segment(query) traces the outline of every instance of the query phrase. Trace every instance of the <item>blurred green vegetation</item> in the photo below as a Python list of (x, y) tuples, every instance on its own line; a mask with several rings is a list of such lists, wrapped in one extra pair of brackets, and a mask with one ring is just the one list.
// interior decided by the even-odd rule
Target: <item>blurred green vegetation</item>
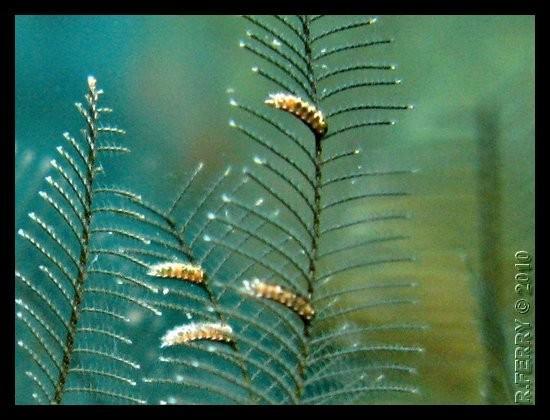
[[(504, 383), (513, 377), (513, 343), (514, 253), (522, 248), (534, 254), (534, 16), (382, 16), (376, 30), (397, 40), (377, 53), (382, 61), (398, 64), (397, 75), (404, 81), (387, 100), (415, 104), (415, 110), (400, 116), (398, 124), (390, 130), (375, 131), (367, 146), (361, 145), (370, 162), (379, 162), (381, 167), (404, 167), (420, 170), (411, 177), (399, 178), (413, 194), (400, 204), (415, 217), (405, 232), (413, 238), (406, 245), (419, 258), (418, 263), (385, 270), (384, 276), (415, 276), (423, 282), (413, 316), (432, 325), (423, 337), (426, 350), (420, 374), (425, 376), (424, 402), (438, 403), (488, 403), (488, 360), (493, 356), (508, 369)], [(129, 133), (124, 140), (133, 151), (108, 169), (113, 178), (164, 207), (198, 162), (203, 160), (213, 176), (228, 164), (239, 166), (250, 162), (249, 144), (228, 128), (229, 112), (227, 89), (234, 89), (237, 95), (265, 96), (265, 89), (247, 69), (256, 62), (237, 47), (248, 26), (243, 19), (227, 16), (20, 16), (16, 17), (16, 230), (30, 211), (62, 133), (81, 124), (72, 103), (80, 100), (87, 74), (94, 74), (105, 91), (105, 101), (115, 109), (115, 121)], [(490, 341), (487, 347), (482, 314), (491, 310), (499, 320), (503, 341)], [(482, 301), (478, 289), (480, 285), (490, 292)], [(386, 310), (378, 314), (378, 320), (394, 316)]]

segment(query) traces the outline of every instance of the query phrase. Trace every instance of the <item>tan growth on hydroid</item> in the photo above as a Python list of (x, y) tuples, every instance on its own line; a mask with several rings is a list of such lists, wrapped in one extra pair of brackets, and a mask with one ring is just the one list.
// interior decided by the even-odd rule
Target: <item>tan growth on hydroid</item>
[(152, 276), (185, 280), (195, 283), (202, 283), (204, 280), (204, 271), (200, 266), (188, 263), (172, 262), (163, 262), (150, 266), (147, 274)]
[(161, 339), (162, 342), (161, 347), (166, 347), (180, 344), (184, 344), (191, 341), (202, 340), (220, 341), (231, 342), (233, 329), (229, 325), (220, 323), (206, 323), (193, 323), (179, 326), (167, 331)]
[(278, 93), (274, 94), (270, 94), (269, 99), (265, 100), (266, 104), (278, 109), (286, 111), (294, 115), (304, 122), (313, 132), (317, 138), (323, 137), (326, 133), (328, 128), (323, 113), (313, 105), (294, 95), (282, 93)]
[(272, 284), (263, 282), (258, 279), (254, 279), (253, 281), (243, 280), (244, 292), (253, 296), (272, 300), (282, 304), (293, 310), (303, 318), (307, 320), (311, 320), (315, 313), (314, 309), (309, 300), (296, 294), (295, 293), (276, 284)]

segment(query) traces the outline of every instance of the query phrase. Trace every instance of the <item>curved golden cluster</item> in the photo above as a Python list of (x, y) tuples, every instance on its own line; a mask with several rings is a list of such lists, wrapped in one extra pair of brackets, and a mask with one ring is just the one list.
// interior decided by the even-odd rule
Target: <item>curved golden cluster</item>
[(148, 275), (152, 276), (168, 278), (173, 278), (185, 280), (195, 283), (204, 283), (204, 271), (200, 266), (187, 263), (173, 262), (162, 262), (149, 267)]
[(210, 323), (205, 322), (201, 323), (194, 323), (178, 326), (166, 332), (162, 339), (161, 347), (166, 347), (185, 343), (197, 340), (206, 340), (230, 342), (233, 340), (232, 335), (233, 331), (231, 327), (228, 325), (220, 323)]
[(326, 134), (328, 127), (322, 112), (313, 105), (294, 95), (282, 93), (277, 93), (275, 94), (270, 94), (269, 99), (265, 100), (265, 104), (272, 106), (272, 107), (286, 111), (294, 115), (304, 122), (313, 132), (317, 138), (321, 138)]
[(255, 279), (251, 281), (243, 280), (244, 292), (259, 298), (263, 298), (272, 300), (282, 304), (293, 310), (303, 318), (307, 320), (311, 320), (315, 314), (314, 309), (309, 300), (296, 294), (295, 293), (276, 284), (272, 284), (263, 282), (258, 279)]

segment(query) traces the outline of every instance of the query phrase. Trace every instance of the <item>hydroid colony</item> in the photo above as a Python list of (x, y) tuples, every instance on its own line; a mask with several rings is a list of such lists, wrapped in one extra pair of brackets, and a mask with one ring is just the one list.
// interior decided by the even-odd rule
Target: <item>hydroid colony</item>
[[(392, 220), (393, 214), (375, 215), (359, 220), (326, 224), (331, 211), (346, 214), (346, 206), (367, 199), (394, 200), (407, 193), (400, 190), (361, 190), (356, 194), (336, 187), (344, 181), (403, 175), (411, 172), (398, 168), (353, 172), (350, 163), (360, 152), (346, 143), (350, 135), (360, 138), (368, 127), (394, 124), (392, 119), (371, 119), (368, 112), (410, 109), (405, 105), (365, 102), (358, 93), (349, 104), (345, 93), (398, 84), (398, 79), (370, 79), (369, 71), (395, 71), (395, 66), (372, 62), (348, 63), (344, 53), (353, 50), (367, 51), (391, 42), (385, 38), (363, 41), (375, 19), (360, 19), (351, 23), (325, 16), (245, 17), (254, 28), (240, 44), (261, 62), (252, 71), (269, 83), (263, 102), (248, 105), (232, 98), (232, 108), (240, 114), (229, 124), (253, 143), (256, 165), (238, 176), (228, 169), (201, 191), (198, 201), (189, 198), (204, 165), (200, 163), (166, 210), (147, 202), (143, 197), (118, 186), (97, 184), (99, 152), (128, 152), (125, 146), (97, 141), (102, 137), (123, 134), (119, 128), (99, 125), (99, 116), (111, 110), (98, 106), (100, 91), (94, 78), (88, 79), (87, 107), (77, 106), (86, 123), (82, 142), (65, 134), (72, 150), (57, 149), (65, 163), (51, 162), (59, 177), (47, 181), (58, 195), (40, 194), (58, 214), (57, 224), (73, 237), (69, 246), (53, 228), (32, 212), (31, 218), (56, 246), (53, 252), (25, 231), (20, 233), (47, 262), (41, 269), (49, 278), (37, 283), (17, 272), (25, 300), (19, 299), (21, 328), (28, 328), (19, 342), (29, 361), (27, 375), (36, 390), (32, 396), (39, 402), (99, 401), (103, 403), (233, 403), (244, 404), (351, 403), (377, 396), (418, 395), (412, 363), (423, 347), (404, 343), (392, 336), (369, 342), (367, 331), (414, 331), (419, 327), (409, 323), (372, 325), (356, 315), (378, 308), (410, 303), (414, 300), (386, 295), (374, 302), (365, 286), (350, 285), (347, 277), (360, 270), (415, 261), (411, 255), (368, 253), (365, 260), (327, 263), (333, 255), (360, 249), (366, 241), (342, 244), (327, 237), (335, 232), (374, 221)], [(145, 344), (157, 364), (146, 363), (128, 358), (137, 339)], [(137, 327), (129, 314), (142, 313), (161, 319), (177, 320), (156, 330), (155, 320)], [(349, 382), (347, 374), (352, 370), (368, 372)], [(391, 291), (402, 286), (387, 283), (377, 286)], [(344, 115), (360, 115), (354, 123), (345, 122)], [(26, 343), (30, 339), (41, 350), (37, 352)], [(400, 239), (399, 234), (387, 237), (386, 242)], [(344, 295), (354, 295), (357, 300), (341, 300)], [(109, 196), (109, 202), (98, 202), (101, 195)], [(250, 202), (251, 191), (261, 195)], [(324, 64), (329, 57), (338, 64)], [(355, 34), (361, 41), (348, 41)]]

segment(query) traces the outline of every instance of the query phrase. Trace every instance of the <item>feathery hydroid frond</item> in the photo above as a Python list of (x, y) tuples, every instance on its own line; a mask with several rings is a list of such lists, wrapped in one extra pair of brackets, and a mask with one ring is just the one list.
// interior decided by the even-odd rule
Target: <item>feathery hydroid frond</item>
[[(28, 213), (32, 226), (19, 230), (19, 234), (31, 247), (30, 253), (36, 252), (41, 262), (37, 267), (21, 253), (17, 254), (19, 270), (15, 272), (17, 283), (17, 342), (25, 361), (24, 367), (31, 386), (37, 389), (32, 394), (36, 402), (56, 404), (84, 400), (93, 403), (145, 403), (135, 390), (137, 372), (141, 365), (127, 357), (132, 341), (128, 336), (129, 313), (137, 307), (159, 315), (160, 311), (147, 303), (147, 297), (156, 290), (134, 276), (135, 262), (108, 259), (109, 245), (98, 247), (128, 219), (141, 219), (140, 215), (129, 209), (118, 207), (110, 209), (97, 203), (99, 191), (96, 181), (103, 176), (102, 163), (104, 152), (128, 150), (124, 147), (108, 146), (109, 137), (124, 134), (124, 130), (101, 124), (101, 115), (111, 110), (98, 105), (103, 91), (99, 89), (95, 77), (89, 76), (86, 106), (77, 102), (76, 106), (86, 125), (79, 140), (66, 133), (62, 134), (69, 147), (60, 146), (56, 148), (61, 158), (51, 160), (53, 174), (45, 178), (51, 190), (38, 192), (46, 206), (42, 211)], [(24, 400), (19, 390), (18, 399)]]
[[(387, 188), (392, 179), (413, 173), (410, 169), (370, 167), (366, 170), (355, 166), (361, 152), (348, 143), (350, 138), (368, 148), (363, 139), (371, 127), (392, 126), (396, 121), (381, 114), (412, 108), (408, 105), (357, 101), (367, 89), (382, 89), (399, 84), (401, 80), (379, 78), (378, 73), (396, 70), (396, 65), (365, 61), (349, 64), (349, 51), (368, 51), (393, 41), (368, 34), (376, 18), (357, 18), (352, 22), (330, 16), (264, 17), (247, 17), (252, 26), (241, 46), (260, 59), (253, 72), (263, 77), (270, 86), (264, 103), (276, 109), (270, 112), (259, 104), (240, 106), (241, 101), (231, 99), (243, 122), (232, 120), (230, 124), (262, 148), (254, 158), (256, 166), (245, 169), (249, 187), (266, 199), (261, 208), (273, 206), (282, 213), (276, 218), (268, 218), (238, 196), (228, 199), (228, 207), (238, 207), (256, 220), (256, 228), (242, 226), (245, 215), (228, 222), (217, 214), (210, 219), (224, 223), (232, 233), (229, 240), (206, 238), (217, 245), (226, 247), (236, 261), (247, 261), (251, 268), (228, 279), (227, 283), (255, 278), (279, 288), (288, 287), (312, 298), (317, 316), (297, 334), (300, 342), (299, 379), (294, 383), (296, 400), (308, 403), (348, 402), (376, 393), (417, 393), (417, 386), (409, 384), (411, 368), (399, 368), (399, 363), (392, 360), (392, 353), (403, 353), (406, 360), (422, 347), (395, 342), (395, 334), (380, 335), (382, 341), (375, 344), (359, 344), (368, 338), (337, 333), (351, 320), (361, 323), (363, 331), (377, 326), (368, 324), (367, 314), (380, 307), (396, 307), (417, 302), (414, 298), (403, 295), (408, 283), (398, 282), (361, 285), (360, 278), (380, 271), (378, 267), (415, 262), (413, 257), (392, 247), (409, 237), (396, 230), (339, 243), (347, 227), (354, 226), (358, 232), (372, 232), (371, 223), (390, 225), (408, 219), (408, 215), (390, 202), (408, 194), (403, 189)], [(334, 380), (346, 360), (359, 371), (364, 361), (346, 356), (359, 353), (352, 348), (365, 349), (371, 364), (366, 368), (381, 371), (384, 382), (367, 374), (351, 384)], [(323, 348), (332, 349), (328, 356), (320, 358), (310, 346), (321, 336), (327, 340)], [(277, 109), (286, 111), (311, 129), (308, 134)], [(383, 201), (387, 204), (383, 213), (369, 212), (369, 204)], [(353, 251), (370, 249), (370, 258), (358, 260)], [(332, 379), (313, 386), (310, 376)], [(362, 218), (349, 219), (359, 206), (364, 209)], [(369, 298), (369, 291), (377, 290), (376, 298)], [(338, 364), (328, 362), (332, 358), (341, 359)], [(362, 188), (353, 192), (349, 185)], [(272, 319), (266, 316), (264, 322), (273, 323)], [(292, 242), (299, 247), (286, 248)], [(304, 154), (309, 159), (294, 158)], [(278, 235), (286, 231), (286, 239)], [(302, 282), (296, 281), (305, 274)]]

